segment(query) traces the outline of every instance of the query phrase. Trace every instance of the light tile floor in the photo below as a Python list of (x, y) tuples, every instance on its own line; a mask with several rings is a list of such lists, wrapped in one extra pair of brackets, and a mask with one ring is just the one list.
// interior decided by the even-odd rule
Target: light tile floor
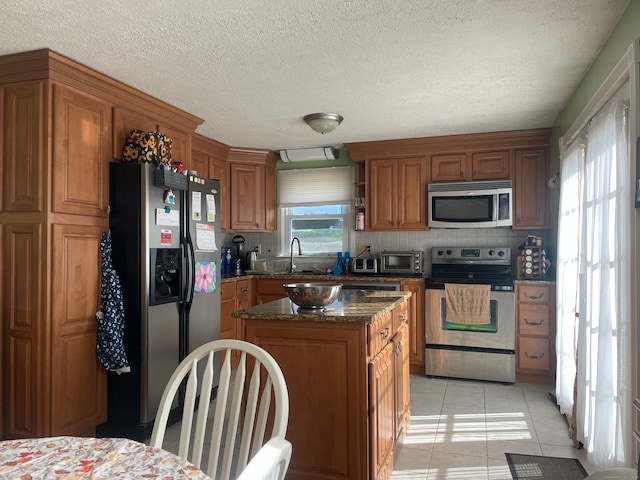
[(505, 452), (562, 457), (578, 458), (586, 470), (591, 473), (596, 470), (586, 461), (586, 451), (573, 448), (569, 435), (567, 423), (547, 393), (554, 390), (552, 386), (525, 384), (504, 385), (499, 383), (411, 376), (411, 423), (399, 454), (391, 478), (395, 480), (451, 479), (482, 480), (512, 479), (505, 456)]
[[(504, 385), (500, 383), (411, 376), (411, 423), (394, 466), (392, 480), (433, 480), (437, 479), (466, 480), (512, 480), (505, 456), (505, 452), (561, 457), (578, 458), (590, 474), (596, 470), (586, 461), (586, 451), (573, 448), (569, 435), (567, 423), (547, 393), (554, 390), (553, 386), (529, 384)], [(166, 434), (164, 448), (177, 454), (180, 422), (169, 427)]]

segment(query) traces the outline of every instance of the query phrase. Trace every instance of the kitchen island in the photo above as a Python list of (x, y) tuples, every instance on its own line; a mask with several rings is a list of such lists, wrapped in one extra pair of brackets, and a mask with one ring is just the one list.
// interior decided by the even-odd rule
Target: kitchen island
[(234, 312), (233, 316), (241, 320), (240, 338), (262, 347), (274, 356), (284, 373), (290, 398), (290, 412), (287, 437), (294, 447), (287, 479), (388, 479), (392, 473), (395, 447), (406, 432), (409, 418), (409, 374), (407, 304), (412, 292), (368, 291), (343, 291), (337, 300), (323, 311), (302, 311), (288, 299), (282, 299)]

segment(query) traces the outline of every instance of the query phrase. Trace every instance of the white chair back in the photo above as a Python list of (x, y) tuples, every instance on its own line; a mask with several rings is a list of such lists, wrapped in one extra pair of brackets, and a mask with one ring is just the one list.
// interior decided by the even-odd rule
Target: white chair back
[[(203, 460), (203, 449), (209, 444), (208, 460), (206, 472), (210, 477), (223, 480), (231, 478), (234, 472), (242, 472), (247, 464), (270, 439), (276, 437), (284, 439), (287, 427), (289, 411), (289, 400), (285, 379), (279, 366), (270, 354), (257, 345), (237, 340), (217, 340), (198, 347), (180, 363), (169, 380), (160, 402), (151, 438), (150, 445), (162, 448), (170, 410), (182, 382), (187, 377), (178, 454), (200, 468)], [(219, 373), (219, 379), (212, 422), (207, 423), (214, 379)], [(220, 370), (216, 372), (214, 358), (224, 352), (224, 357)], [(240, 359), (237, 367), (232, 371), (232, 352), (239, 352)], [(269, 411), (273, 411), (271, 428), (268, 432)], [(197, 408), (197, 418), (194, 414), (197, 403), (206, 408)], [(204, 368), (198, 368), (198, 363), (205, 363)]]
[(265, 444), (251, 460), (247, 466), (236, 479), (239, 480), (283, 480), (290, 461), (292, 450), (292, 446), (290, 442), (281, 437), (274, 437)]

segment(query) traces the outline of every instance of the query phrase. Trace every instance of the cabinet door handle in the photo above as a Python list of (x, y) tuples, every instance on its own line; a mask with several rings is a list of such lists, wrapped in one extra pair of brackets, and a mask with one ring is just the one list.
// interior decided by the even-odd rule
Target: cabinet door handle
[(540, 293), (541, 294), (537, 296), (535, 295), (530, 295), (525, 292), (524, 291), (524, 296), (528, 299), (535, 300), (539, 300), (543, 298), (544, 294), (544, 292)]
[(244, 293), (248, 292), (248, 287), (245, 287), (240, 289), (242, 293)]
[(526, 358), (535, 360), (542, 359), (544, 356), (544, 352), (538, 355), (529, 355), (525, 350), (524, 354)]
[(387, 327), (381, 332), (380, 333), (382, 337), (384, 341), (385, 340), (389, 338), (389, 327)]
[(544, 319), (540, 320), (539, 322), (531, 321), (529, 321), (526, 317), (524, 320), (527, 325), (537, 326), (541, 326), (544, 322)]

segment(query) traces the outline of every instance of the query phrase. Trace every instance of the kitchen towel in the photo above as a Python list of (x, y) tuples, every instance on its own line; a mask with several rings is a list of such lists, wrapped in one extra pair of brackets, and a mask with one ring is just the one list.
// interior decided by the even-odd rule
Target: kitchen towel
[(490, 312), (490, 297), (491, 285), (461, 284), (445, 284), (445, 290), (447, 314), (446, 318), (447, 322), (471, 325), (485, 325), (491, 323)]

